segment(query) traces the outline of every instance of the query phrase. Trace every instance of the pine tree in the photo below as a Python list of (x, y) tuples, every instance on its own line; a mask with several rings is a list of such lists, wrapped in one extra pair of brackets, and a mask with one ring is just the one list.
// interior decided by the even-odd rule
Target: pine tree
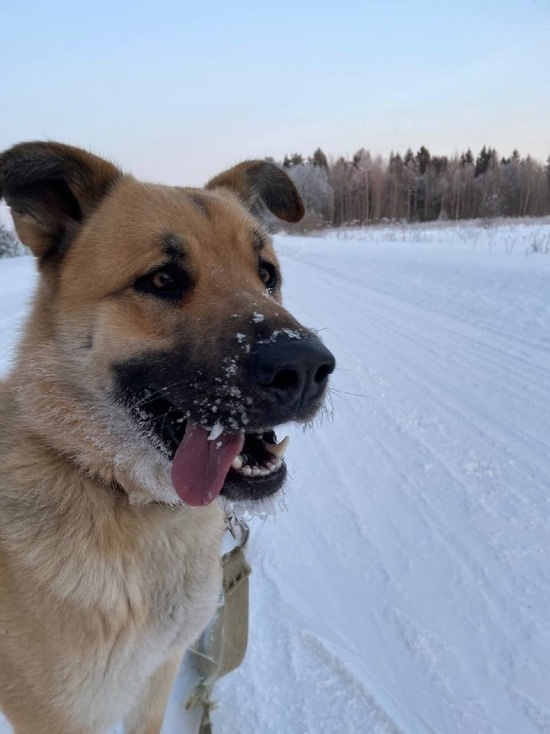
[(406, 166), (411, 166), (414, 162), (414, 154), (411, 148), (409, 147), (406, 152), (403, 159)]
[(283, 168), (292, 168), (293, 166), (300, 165), (304, 163), (304, 159), (302, 155), (298, 153), (294, 153), (289, 156), (285, 156), (283, 163)]
[(423, 175), (425, 174), (429, 166), (431, 161), (431, 157), (428, 149), (423, 146), (422, 145), (416, 155), (416, 159), (418, 166), (420, 174)]
[(460, 160), (463, 167), (467, 165), (470, 165), (474, 163), (474, 160), (473, 155), (471, 149), (467, 149), (466, 153), (461, 154)]
[(328, 160), (321, 148), (317, 148), (314, 152), (312, 157), (308, 160), (313, 166), (317, 166), (322, 168), (328, 171)]
[(476, 160), (475, 167), (475, 176), (478, 177), (485, 173), (497, 163), (498, 159), (496, 150), (489, 147), (483, 146)]
[(442, 174), (446, 169), (448, 165), (449, 161), (446, 156), (434, 156), (431, 160), (431, 164), (438, 176)]

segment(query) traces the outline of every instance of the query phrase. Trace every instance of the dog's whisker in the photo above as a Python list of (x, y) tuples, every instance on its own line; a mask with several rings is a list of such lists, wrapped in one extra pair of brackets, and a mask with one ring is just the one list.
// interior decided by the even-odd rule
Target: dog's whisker
[(162, 419), (163, 423), (162, 426), (164, 426), (164, 422), (172, 415), (180, 412), (174, 408), (170, 409), (163, 413), (157, 414), (150, 416), (145, 416), (139, 419), (143, 423), (155, 423)]
[(368, 396), (364, 394), (350, 392), (331, 386), (328, 391), (332, 394), (336, 393), (340, 395), (347, 395), (356, 397), (360, 397), (367, 398)]
[(176, 381), (160, 387), (156, 390), (150, 392), (142, 398), (130, 404), (130, 408), (135, 409), (146, 406), (150, 402), (152, 402), (162, 396), (166, 394), (170, 389), (175, 388), (181, 388), (185, 383), (182, 381)]

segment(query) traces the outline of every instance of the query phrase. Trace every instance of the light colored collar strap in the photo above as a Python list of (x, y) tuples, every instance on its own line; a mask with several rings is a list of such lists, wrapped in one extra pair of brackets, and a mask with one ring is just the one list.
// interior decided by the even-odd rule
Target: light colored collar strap
[(186, 709), (202, 706), (203, 710), (199, 734), (212, 734), (210, 712), (215, 705), (211, 698), (213, 686), (217, 680), (238, 667), (244, 658), (247, 649), (249, 606), (249, 584), (248, 579), (251, 569), (245, 558), (243, 547), (248, 537), (248, 526), (243, 522), (230, 517), (227, 524), (233, 536), (236, 536), (234, 524), (238, 525), (241, 531), (241, 544), (222, 556), (221, 561), (223, 573), (223, 601), (210, 625), (200, 639), (196, 646), (191, 649), (200, 679), (186, 702)]

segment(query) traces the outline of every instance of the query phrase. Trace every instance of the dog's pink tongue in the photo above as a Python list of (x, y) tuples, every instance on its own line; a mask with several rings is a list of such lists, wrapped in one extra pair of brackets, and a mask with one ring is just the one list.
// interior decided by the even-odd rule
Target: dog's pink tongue
[(188, 505), (198, 507), (210, 504), (219, 494), (222, 488), (227, 474), (235, 457), (241, 452), (244, 442), (244, 434), (221, 434), (214, 440), (209, 440), (209, 432), (189, 420), (182, 441), (176, 451), (172, 464), (171, 478), (175, 489), (180, 499)]

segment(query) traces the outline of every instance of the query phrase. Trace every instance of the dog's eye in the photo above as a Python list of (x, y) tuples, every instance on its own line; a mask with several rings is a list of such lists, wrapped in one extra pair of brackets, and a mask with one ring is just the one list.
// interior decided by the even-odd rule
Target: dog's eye
[(165, 271), (158, 271), (151, 276), (150, 281), (151, 286), (155, 289), (164, 291), (168, 290), (172, 290), (177, 287), (177, 283), (171, 274)]
[(189, 285), (187, 275), (177, 266), (171, 265), (159, 269), (139, 278), (134, 284), (134, 288), (140, 292), (150, 294), (162, 298), (170, 300), (180, 300)]
[(278, 281), (277, 272), (274, 266), (270, 263), (266, 261), (261, 261), (259, 271), (259, 276), (265, 285), (267, 289), (271, 291), (275, 289)]

